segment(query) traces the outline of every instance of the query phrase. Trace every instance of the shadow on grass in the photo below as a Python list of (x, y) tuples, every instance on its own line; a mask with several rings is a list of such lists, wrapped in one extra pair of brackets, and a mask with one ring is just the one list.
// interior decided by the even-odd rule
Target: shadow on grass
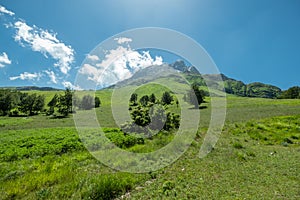
[(197, 107), (194, 107), (188, 108), (192, 110), (193, 109), (207, 109), (209, 107), (207, 106), (201, 106)]

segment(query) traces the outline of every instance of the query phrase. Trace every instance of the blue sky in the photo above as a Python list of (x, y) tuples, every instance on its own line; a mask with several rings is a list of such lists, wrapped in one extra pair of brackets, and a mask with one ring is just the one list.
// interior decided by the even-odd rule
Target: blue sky
[[(0, 0), (0, 86), (34, 85), (43, 86), (62, 87), (73, 84), (76, 75), (83, 61), (90, 51), (101, 42), (114, 35), (129, 29), (145, 27), (160, 27), (176, 30), (192, 38), (204, 47), (218, 67), (220, 72), (228, 76), (248, 83), (257, 81), (275, 85), (283, 89), (300, 84), (300, 1), (296, 0), (279, 1), (275, 0), (252, 1), (228, 0), (150, 0), (88, 0), (84, 1), (68, 0), (53, 0), (49, 1), (31, 0), (22, 1), (10, 0)], [(173, 59), (161, 57), (169, 63)], [(152, 54), (152, 60), (154, 63), (156, 58)]]

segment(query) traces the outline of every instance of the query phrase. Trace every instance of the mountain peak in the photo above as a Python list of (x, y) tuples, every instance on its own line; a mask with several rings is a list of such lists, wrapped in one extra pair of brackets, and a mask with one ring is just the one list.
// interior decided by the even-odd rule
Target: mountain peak
[(193, 66), (187, 66), (183, 60), (178, 60), (173, 63), (168, 65), (176, 70), (180, 71), (181, 72), (187, 73), (200, 74), (197, 69)]

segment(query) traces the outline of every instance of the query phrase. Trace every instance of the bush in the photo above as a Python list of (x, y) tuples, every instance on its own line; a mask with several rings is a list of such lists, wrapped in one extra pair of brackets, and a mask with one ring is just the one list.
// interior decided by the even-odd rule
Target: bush
[(14, 109), (9, 112), (9, 117), (16, 117), (21, 115), (18, 109)]
[(111, 133), (106, 133), (106, 137), (112, 141), (115, 145), (121, 148), (128, 148), (137, 144), (144, 144), (144, 139), (138, 135), (128, 134), (126, 134), (122, 132), (109, 132)]

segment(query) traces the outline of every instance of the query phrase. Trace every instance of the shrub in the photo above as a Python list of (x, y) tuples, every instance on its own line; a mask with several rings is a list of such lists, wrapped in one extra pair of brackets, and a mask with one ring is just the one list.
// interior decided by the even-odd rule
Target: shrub
[(15, 117), (20, 116), (20, 113), (18, 109), (14, 109), (10, 111), (9, 114), (10, 117)]
[(105, 134), (107, 138), (111, 140), (115, 145), (121, 148), (128, 148), (137, 144), (144, 144), (144, 139), (138, 135), (134, 134), (136, 135), (130, 134), (126, 134), (120, 131), (121, 132), (113, 132), (107, 133)]

